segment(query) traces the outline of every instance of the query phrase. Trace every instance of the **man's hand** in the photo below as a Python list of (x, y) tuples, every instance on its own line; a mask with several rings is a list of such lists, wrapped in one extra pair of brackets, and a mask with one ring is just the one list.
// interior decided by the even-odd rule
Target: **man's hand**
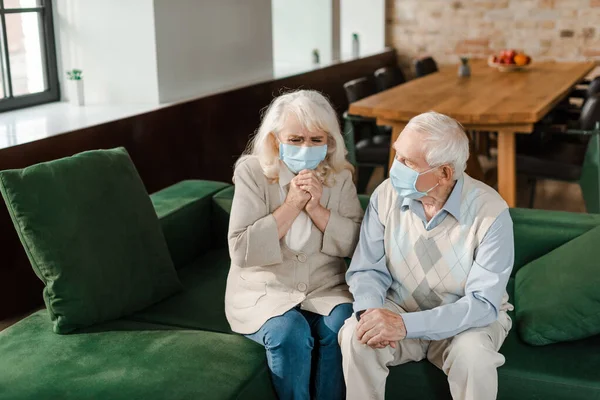
[(356, 331), (357, 337), (362, 343), (374, 348), (382, 348), (388, 345), (396, 349), (396, 341), (403, 340), (406, 336), (406, 329), (401, 315), (383, 308), (370, 309), (363, 313), (357, 326)]

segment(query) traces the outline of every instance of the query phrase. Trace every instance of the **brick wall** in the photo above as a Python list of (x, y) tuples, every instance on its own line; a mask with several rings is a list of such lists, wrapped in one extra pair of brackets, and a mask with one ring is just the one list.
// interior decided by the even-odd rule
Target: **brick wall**
[(394, 0), (387, 0), (386, 40), (388, 45), (397, 48), (401, 64), (409, 66), (413, 58), (431, 54), (439, 63), (459, 63), (458, 56), (485, 57), (504, 48), (512, 48), (524, 50), (536, 60), (578, 61), (583, 60), (600, 60), (600, 0)]

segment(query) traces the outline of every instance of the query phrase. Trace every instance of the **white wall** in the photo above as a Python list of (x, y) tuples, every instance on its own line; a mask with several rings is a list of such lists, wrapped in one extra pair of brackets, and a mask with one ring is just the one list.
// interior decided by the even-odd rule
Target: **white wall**
[(319, 49), (322, 66), (331, 63), (338, 49), (337, 33), (341, 34), (341, 54), (346, 59), (351, 53), (351, 34), (357, 31), (361, 37), (361, 55), (377, 52), (384, 48), (385, 32), (385, 0), (125, 0), (55, 0), (55, 24), (63, 98), (68, 98), (70, 82), (64, 79), (65, 70), (75, 68), (83, 69), (87, 104), (156, 104), (184, 100), (238, 87), (279, 76), (312, 69), (312, 50)]
[(273, 73), (271, 39), (271, 0), (154, 0), (159, 91), (160, 103), (170, 102), (204, 95), (271, 78)]
[(341, 0), (341, 51), (343, 59), (351, 58), (352, 52), (352, 33), (359, 33), (360, 55), (363, 56), (379, 52), (385, 48), (385, 0)]
[(289, 71), (290, 73), (296, 70), (308, 70), (312, 64), (312, 53), (314, 49), (319, 49), (321, 64), (329, 64), (332, 60), (332, 0), (272, 0), (273, 26), (273, 57), (276, 75), (284, 75)]
[(69, 81), (65, 79), (65, 71), (74, 68), (82, 69), (84, 77), (86, 104), (158, 104), (158, 90), (154, 27), (154, 11), (152, 1), (146, 0), (56, 0), (55, 5), (55, 24), (59, 65), (59, 73), (63, 98), (69, 98)]

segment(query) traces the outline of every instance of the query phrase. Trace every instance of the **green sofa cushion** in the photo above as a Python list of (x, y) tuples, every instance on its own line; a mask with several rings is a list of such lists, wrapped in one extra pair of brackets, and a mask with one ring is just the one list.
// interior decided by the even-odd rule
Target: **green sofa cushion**
[(213, 203), (212, 226), (214, 227), (213, 236), (216, 240), (215, 243), (215, 247), (227, 247), (228, 245), (227, 241), (229, 220), (235, 187), (231, 186), (223, 190), (213, 196)]
[(585, 338), (600, 333), (600, 272), (598, 268), (600, 236), (600, 227), (596, 227), (521, 268), (516, 276), (516, 304), (518, 329), (523, 340), (532, 345), (542, 345)]
[(600, 215), (542, 210), (511, 208), (510, 213), (513, 223), (515, 243), (515, 262), (512, 274), (513, 278), (521, 267), (553, 250), (588, 231), (600, 225)]
[[(561, 343), (545, 347), (531, 346), (523, 342), (513, 326), (500, 351), (506, 358), (506, 364), (498, 369), (499, 385), (498, 400), (546, 399), (577, 400), (600, 400), (600, 381), (598, 377), (598, 365), (600, 365), (600, 336), (574, 342)], [(451, 399), (445, 374), (427, 361), (416, 363), (410, 363), (391, 368), (386, 387), (386, 398), (400, 398), (408, 400), (437, 399)], [(514, 279), (510, 279), (507, 289), (511, 300), (515, 302)], [(511, 318), (515, 319), (514, 312), (510, 312)]]
[(151, 195), (151, 199), (161, 224), (172, 259), (177, 269), (184, 267), (196, 259), (202, 254), (214, 246), (216, 241), (222, 239), (215, 235), (211, 220), (214, 214), (212, 199), (215, 194), (230, 186), (226, 183), (196, 180), (186, 180), (173, 185)]
[(370, 202), (370, 196), (362, 194), (359, 194), (358, 196), (361, 206), (362, 207), (365, 212)]
[(125, 149), (93, 151), (28, 167), (22, 170), (9, 170), (0, 172), (0, 188), (15, 227), (35, 272), (44, 283), (43, 297), (57, 333), (67, 333), (79, 328), (123, 316), (144, 308), (176, 292), (181, 289), (156, 213), (142, 182)]
[(125, 400), (138, 399), (150, 400), (177, 399), (275, 399), (271, 387), (263, 347), (241, 336), (179, 329), (130, 321), (115, 321), (90, 327), (72, 335), (55, 335), (50, 331), (45, 309), (31, 316), (0, 333), (0, 398), (15, 400), (50, 399), (74, 400), (97, 399)]
[(180, 279), (184, 286), (184, 291), (131, 316), (131, 319), (192, 329), (197, 329), (231, 333), (230, 328), (225, 316), (224, 305), (224, 296), (227, 276), (229, 271), (230, 261), (227, 249), (219, 249), (207, 253), (191, 264), (178, 270)]

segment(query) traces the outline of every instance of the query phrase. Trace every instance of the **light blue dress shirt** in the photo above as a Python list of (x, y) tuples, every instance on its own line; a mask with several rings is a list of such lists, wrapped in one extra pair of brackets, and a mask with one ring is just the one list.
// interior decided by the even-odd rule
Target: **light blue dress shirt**
[[(487, 232), (475, 252), (473, 264), (466, 281), (465, 296), (453, 303), (442, 305), (432, 309), (402, 314), (407, 333), (407, 338), (418, 338), (430, 340), (439, 340), (454, 336), (468, 329), (489, 325), (497, 319), (514, 262), (514, 248), (513, 227), (508, 208), (500, 213)], [(381, 308), (385, 301), (387, 292), (392, 285), (393, 279), (386, 264), (384, 241), (384, 227), (378, 216), (378, 196), (377, 190), (371, 198), (362, 223), (359, 241), (346, 277), (350, 290), (354, 297), (354, 312), (374, 308)], [(422, 220), (427, 231), (437, 227), (445, 218), (460, 218), (460, 205), (463, 182), (462, 177), (457, 182), (443, 208), (428, 222), (421, 202), (398, 197), (399, 212), (412, 212)]]

